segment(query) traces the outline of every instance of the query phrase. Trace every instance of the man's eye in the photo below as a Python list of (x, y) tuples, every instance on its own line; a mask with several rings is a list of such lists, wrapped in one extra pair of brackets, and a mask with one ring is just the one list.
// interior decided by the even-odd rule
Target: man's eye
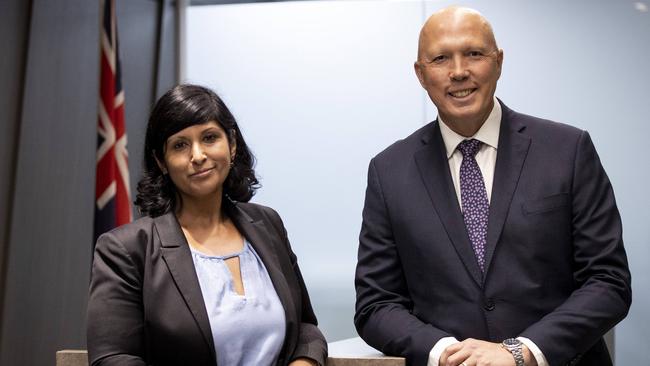
[(447, 60), (447, 57), (443, 55), (439, 55), (435, 57), (430, 61), (433, 63), (439, 64), (442, 63)]
[(466, 54), (470, 57), (475, 58), (479, 58), (483, 56), (483, 53), (479, 51), (470, 51)]

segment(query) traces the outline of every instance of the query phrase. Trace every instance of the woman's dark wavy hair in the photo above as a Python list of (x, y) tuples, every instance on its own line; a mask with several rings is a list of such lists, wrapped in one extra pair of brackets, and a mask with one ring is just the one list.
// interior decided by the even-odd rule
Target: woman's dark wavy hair
[(213, 121), (217, 122), (227, 134), (230, 146), (236, 145), (236, 154), (230, 171), (224, 183), (223, 193), (232, 200), (246, 202), (250, 200), (259, 186), (254, 170), (255, 159), (244, 140), (235, 118), (218, 95), (210, 89), (200, 86), (188, 84), (182, 84), (176, 86), (164, 94), (156, 103), (150, 115), (146, 132), (144, 151), (144, 171), (142, 179), (138, 183), (135, 204), (139, 207), (140, 214), (156, 217), (176, 208), (179, 198), (176, 187), (167, 174), (163, 173), (155, 160), (164, 161), (164, 145), (170, 136), (188, 127)]

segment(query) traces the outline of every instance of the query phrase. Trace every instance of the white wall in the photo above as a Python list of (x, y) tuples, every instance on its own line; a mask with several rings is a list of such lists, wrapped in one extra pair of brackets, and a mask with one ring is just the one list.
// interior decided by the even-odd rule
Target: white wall
[[(355, 336), (352, 320), (354, 299), (353, 279), (368, 160), (379, 151), (434, 118), (437, 112), (420, 88), (413, 71), (419, 28), (428, 14), (452, 2), (444, 1), (312, 1), (191, 7), (188, 16), (186, 80), (211, 86), (222, 96), (240, 122), (244, 135), (258, 157), (258, 172), (264, 187), (253, 200), (276, 208), (282, 216), (299, 259), (323, 329), (329, 341)], [(624, 222), (625, 238), (634, 280), (634, 303), (630, 315), (617, 329), (617, 364), (650, 364), (650, 355), (641, 351), (650, 337), (649, 316), (645, 309), (650, 308), (650, 272), (645, 262), (650, 259), (650, 233), (645, 222), (650, 201), (643, 189), (650, 176), (644, 137), (650, 132), (646, 116), (650, 115), (649, 67), (650, 63), (650, 13), (638, 11), (633, 1), (466, 1), (465, 4), (481, 10), (493, 24), (499, 45), (505, 50), (504, 70), (497, 93), (511, 109), (572, 124), (590, 131), (613, 183)]]
[[(323, 329), (329, 341), (356, 335), (352, 323), (354, 295), (353, 280), (361, 213), (365, 189), (367, 165), (371, 157), (386, 146), (420, 126), (423, 121), (423, 96), (412, 69), (415, 43), (403, 41), (416, 39), (419, 31), (422, 8), (420, 3), (322, 2), (288, 2), (290, 3), (192, 7), (188, 13), (187, 77), (192, 81), (209, 85), (220, 93), (241, 124), (244, 136), (258, 158), (258, 171), (263, 186), (254, 200), (275, 208), (282, 216), (296, 251)], [(363, 26), (358, 19), (370, 19), (375, 26)]]

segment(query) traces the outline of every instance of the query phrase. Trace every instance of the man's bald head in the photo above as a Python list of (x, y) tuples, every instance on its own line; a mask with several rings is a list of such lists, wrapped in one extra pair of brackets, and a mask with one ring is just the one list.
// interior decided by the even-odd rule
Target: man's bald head
[(442, 9), (432, 14), (425, 23), (420, 31), (418, 47), (418, 60), (420, 60), (427, 46), (436, 39), (437, 35), (449, 30), (454, 29), (464, 24), (471, 24), (480, 30), (488, 43), (496, 49), (497, 45), (491, 25), (483, 15), (477, 11), (471, 8), (455, 6), (451, 6)]
[(420, 33), (418, 52), (418, 58), (414, 65), (415, 72), (422, 86), (426, 91), (438, 110), (438, 114), (442, 121), (454, 131), (464, 136), (472, 136), (482, 125), (492, 111), (497, 83), (500, 77), (504, 51), (498, 49), (492, 29), (488, 21), (476, 10), (455, 6), (442, 9), (435, 13), (427, 20)]

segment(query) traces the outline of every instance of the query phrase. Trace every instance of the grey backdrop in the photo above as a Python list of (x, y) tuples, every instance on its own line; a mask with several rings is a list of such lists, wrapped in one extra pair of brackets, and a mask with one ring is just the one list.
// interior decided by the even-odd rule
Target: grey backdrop
[[(53, 365), (56, 350), (66, 348), (85, 348), (85, 313), (92, 243), (99, 56), (99, 1), (77, 0), (0, 0), (0, 7), (0, 109), (3, 113), (0, 138), (0, 365)], [(177, 72), (176, 28), (175, 5), (169, 0), (117, 0), (116, 4), (126, 101), (125, 110), (128, 135), (132, 187), (139, 177), (143, 135), (149, 110), (155, 97), (175, 83)]]

